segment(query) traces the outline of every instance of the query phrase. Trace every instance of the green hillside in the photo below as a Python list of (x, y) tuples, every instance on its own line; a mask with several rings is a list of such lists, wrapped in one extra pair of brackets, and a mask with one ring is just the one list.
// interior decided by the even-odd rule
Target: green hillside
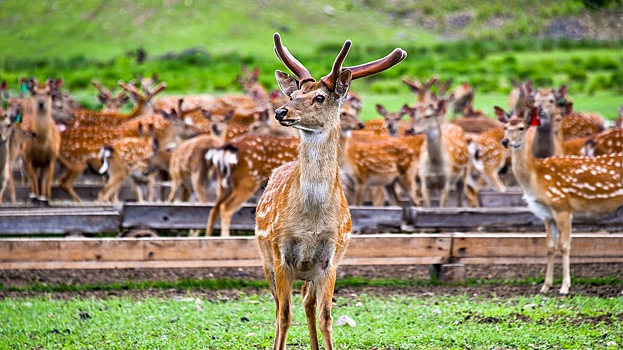
[[(137, 74), (157, 74), (170, 85), (166, 93), (199, 92), (223, 93), (240, 90), (235, 78), (242, 65), (259, 67), (262, 72), (261, 81), (268, 87), (275, 88), (272, 70), (283, 69), (272, 53), (272, 35), (276, 30), (282, 34), (284, 42), (315, 76), (325, 74), (341, 44), (347, 38), (353, 40), (353, 47), (346, 64), (356, 64), (382, 56), (398, 45), (410, 53), (405, 62), (382, 75), (355, 83), (353, 88), (371, 96), (378, 96), (392, 105), (396, 95), (404, 103), (412, 98), (399, 78), (403, 76), (426, 78), (433, 74), (458, 82), (465, 81), (477, 87), (480, 96), (502, 96), (510, 90), (510, 79), (529, 79), (539, 86), (552, 86), (569, 83), (570, 93), (606, 115), (614, 116), (622, 91), (621, 0), (548, 0), (432, 1), (382, 0), (261, 1), (239, 0), (207, 1), (189, 0), (139, 1), (51, 0), (26, 3), (12, 0), (0, 2), (0, 79), (7, 80), (12, 91), (19, 76), (63, 76), (72, 92), (84, 95), (83, 102), (95, 105), (94, 94), (89, 82), (94, 77), (111, 86), (119, 79), (130, 80)], [(148, 59), (140, 65), (136, 59), (137, 48), (144, 48)], [(477, 108), (491, 108), (476, 99)], [(590, 107), (582, 102), (577, 107)]]

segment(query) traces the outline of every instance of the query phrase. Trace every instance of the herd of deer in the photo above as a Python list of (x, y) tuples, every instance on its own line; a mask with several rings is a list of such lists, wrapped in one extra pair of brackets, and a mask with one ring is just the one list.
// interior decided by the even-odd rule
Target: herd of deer
[[(232, 217), (241, 205), (267, 184), (257, 208), (257, 235), (270, 287), (277, 304), (277, 335), (274, 348), (284, 348), (291, 315), (289, 309), (292, 279), (304, 278), (303, 295), (313, 348), (317, 348), (314, 311), (317, 306), (326, 349), (331, 348), (331, 301), (336, 266), (348, 243), (351, 227), (348, 205), (363, 205), (368, 197), (375, 205), (398, 204), (404, 197), (413, 205), (431, 206), (431, 191), (439, 191), (439, 206), (448, 206), (450, 190), (455, 190), (457, 205), (478, 206), (478, 190), (487, 183), (499, 193), (507, 190), (498, 173), (510, 164), (530, 208), (544, 220), (548, 238), (548, 265), (542, 292), (547, 292), (553, 281), (554, 252), (559, 248), (563, 255), (563, 281), (560, 293), (567, 294), (570, 284), (569, 259), (571, 218), (582, 214), (596, 218), (614, 213), (623, 205), (623, 154), (622, 107), (617, 125), (608, 129), (601, 115), (574, 112), (566, 87), (533, 89), (529, 81), (514, 85), (509, 101), (509, 113), (495, 106), (496, 120), (473, 108), (474, 91), (466, 82), (451, 90), (451, 81), (402, 79), (417, 97), (412, 105), (405, 104), (398, 112), (389, 112), (382, 104), (375, 107), (382, 118), (364, 122), (358, 119), (363, 103), (359, 95), (349, 92), (351, 80), (384, 71), (403, 60), (407, 54), (399, 48), (383, 59), (353, 67), (341, 67), (351, 43), (347, 40), (330, 73), (317, 82), (281, 43), (278, 33), (274, 35), (276, 55), (295, 76), (277, 71), (276, 76), (281, 92), (267, 92), (258, 81), (259, 70), (247, 71), (237, 78), (246, 94), (221, 96), (201, 95), (155, 97), (167, 87), (156, 76), (129, 83), (119, 82), (122, 91), (116, 95), (93, 80), (103, 107), (101, 111), (81, 110), (62, 89), (63, 81), (55, 78), (41, 84), (33, 78), (20, 80), (20, 97), (9, 97), (4, 83), (2, 93), (4, 105), (0, 112), (0, 202), (7, 188), (12, 202), (16, 200), (12, 169), (21, 164), (28, 179), (31, 202), (47, 204), (57, 162), (62, 170), (57, 183), (77, 201), (81, 201), (72, 184), (88, 167), (108, 178), (97, 198), (101, 201), (117, 201), (121, 184), (131, 180), (138, 201), (153, 200), (153, 185), (159, 174), (168, 173), (172, 186), (167, 200), (208, 202), (207, 186), (216, 186), (215, 202), (207, 223), (206, 235), (210, 235), (219, 216), (222, 236), (228, 236)], [(134, 109), (124, 114), (120, 108), (132, 98)]]

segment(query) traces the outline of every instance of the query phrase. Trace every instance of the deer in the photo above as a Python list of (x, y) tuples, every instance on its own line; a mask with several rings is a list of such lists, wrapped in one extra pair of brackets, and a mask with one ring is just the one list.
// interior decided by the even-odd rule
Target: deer
[(291, 100), (275, 111), (277, 120), (284, 126), (300, 130), (301, 138), (297, 160), (286, 164), (274, 171), (257, 207), (256, 222), (256, 236), (263, 260), (265, 274), (276, 304), (276, 329), (274, 349), (279, 350), (285, 349), (288, 330), (292, 321), (291, 304), (293, 283), (295, 279), (303, 279), (302, 295), (312, 349), (319, 350), (316, 326), (316, 311), (325, 349), (333, 350), (331, 309), (337, 266), (347, 247), (352, 229), (352, 223), (348, 206), (341, 186), (338, 165), (340, 135), (339, 108), (345, 99), (352, 80), (383, 71), (402, 61), (407, 56), (405, 51), (397, 49), (384, 58), (367, 64), (345, 68), (341, 67), (352, 43), (347, 40), (334, 62), (331, 72), (317, 82), (300, 62), (294, 58), (282, 44), (279, 34), (275, 33), (274, 38), (276, 55), (295, 76), (279, 71), (275, 73), (280, 88)]
[(21, 146), (21, 155), (29, 180), (29, 198), (34, 202), (47, 205), (51, 194), (51, 185), (54, 171), (54, 167), (60, 151), (60, 133), (52, 117), (52, 104), (61, 97), (60, 89), (64, 82), (61, 78), (57, 80), (49, 79), (45, 84), (40, 84), (32, 77), (28, 82), (28, 87), (32, 97), (32, 108), (35, 112), (33, 123), (28, 131), (33, 133), (35, 137), (24, 140)]
[(124, 113), (108, 111), (98, 111), (82, 110), (74, 111), (75, 119), (66, 125), (68, 129), (73, 129), (86, 126), (117, 126), (136, 117), (146, 114), (150, 114), (153, 112), (152, 101), (153, 97), (166, 89), (166, 84), (162, 83), (159, 84), (147, 93), (143, 93), (136, 87), (134, 82), (126, 83), (119, 81), (118, 84), (124, 90), (130, 93), (135, 102), (133, 109), (128, 113)]
[(363, 205), (365, 189), (369, 187), (381, 187), (385, 188), (387, 196), (394, 205), (400, 205), (400, 201), (395, 192), (393, 185), (398, 184), (408, 196), (412, 205), (418, 205), (419, 201), (416, 192), (415, 180), (417, 172), (417, 154), (400, 140), (389, 136), (379, 136), (366, 142), (350, 142), (351, 137), (347, 135), (341, 143), (343, 152), (340, 162), (340, 167), (343, 173), (354, 186), (354, 199), (353, 204), (359, 206)]
[(530, 96), (529, 96), (533, 89), (529, 80), (522, 83), (512, 79), (511, 81), (513, 88), (509, 94), (508, 103), (509, 110), (513, 113), (519, 114), (524, 113), (529, 109), (530, 105)]
[(449, 104), (448, 108), (451, 112), (452, 116), (451, 120), (455, 118), (457, 114), (463, 114), (465, 111), (468, 104), (472, 104), (474, 99), (475, 93), (474, 89), (466, 82), (463, 82), (462, 84), (453, 89), (451, 93), (447, 103)]
[[(206, 133), (181, 142), (171, 154), (170, 168), (171, 182), (171, 190), (168, 199), (170, 203), (181, 197), (179, 191), (183, 189), (185, 194), (194, 193), (198, 201), (202, 203), (207, 203), (208, 201), (204, 184), (213, 171), (212, 162), (206, 161), (205, 156), (209, 151), (218, 149), (224, 142), (222, 135), (211, 133)], [(248, 135), (268, 135), (272, 133), (272, 126), (268, 121), (269, 117), (268, 110), (264, 110), (255, 114), (256, 121), (249, 128)], [(188, 198), (186, 194), (183, 198)]]
[(431, 207), (430, 191), (434, 189), (440, 189), (440, 208), (448, 205), (449, 192), (451, 187), (456, 187), (458, 206), (462, 206), (466, 179), (470, 169), (469, 156), (464, 134), (461, 128), (449, 123), (443, 124), (446, 110), (446, 100), (442, 99), (425, 105), (420, 105), (412, 116), (412, 122), (409, 134), (414, 135), (422, 133), (426, 136), (419, 155), (418, 173), (421, 184), (421, 191), (425, 207)]
[(430, 90), (431, 87), (439, 83), (439, 76), (432, 76), (425, 82), (421, 82), (417, 79), (410, 79), (406, 77), (402, 77), (402, 82), (406, 84), (409, 88), (411, 92), (415, 93), (417, 97), (415, 104), (416, 107), (419, 104), (428, 102), (432, 98), (432, 94)]
[(545, 280), (540, 293), (547, 293), (553, 284), (555, 252), (559, 249), (562, 255), (562, 282), (559, 294), (568, 294), (571, 285), (570, 268), (570, 255), (572, 219), (576, 217), (588, 217), (596, 221), (620, 211), (623, 206), (623, 153), (612, 154), (595, 157), (558, 156), (542, 159), (533, 156), (527, 144), (528, 131), (534, 126), (539, 125), (541, 113), (534, 107), (526, 118), (510, 117), (506, 124), (504, 146), (510, 148), (512, 156), (512, 170), (523, 191), (528, 207), (535, 215), (543, 220), (547, 236), (547, 264)]
[(13, 133), (13, 121), (10, 115), (7, 114), (5, 110), (0, 109), (0, 204), (3, 200), (5, 191), (9, 188), (10, 199), (13, 204), (16, 200), (15, 187), (13, 182), (12, 169), (12, 164), (10, 154), (10, 148), (11, 136)]
[(466, 133), (466, 139), (471, 163), (486, 182), (496, 191), (502, 193), (506, 192), (507, 188), (498, 175), (500, 171), (506, 165), (510, 156), (510, 152), (503, 147), (501, 142), (504, 137), (504, 129), (501, 120), (507, 120), (507, 113), (501, 108), (494, 105), (494, 111), (496, 116), (502, 127), (489, 130), (479, 134), (474, 134)]
[(384, 127), (386, 132), (385, 134), (389, 134), (389, 136), (396, 137), (400, 136), (405, 135), (408, 128), (407, 122), (402, 118), (409, 114), (408, 109), (408, 105), (403, 105), (401, 109), (397, 112), (388, 112), (383, 105), (379, 104), (375, 104), (376, 110), (384, 119), (385, 123)]
[(129, 97), (124, 89), (115, 96), (114, 96), (113, 92), (105, 87), (97, 80), (93, 79), (91, 82), (93, 86), (97, 88), (99, 92), (97, 96), (98, 100), (102, 103), (102, 111), (107, 112), (119, 112), (123, 106), (129, 102)]
[[(101, 174), (108, 174), (108, 180), (98, 194), (98, 201), (103, 202), (118, 202), (118, 195), (120, 188), (126, 179), (136, 170), (141, 170), (147, 165), (146, 162), (155, 150), (153, 146), (155, 135), (153, 125), (147, 125), (148, 131), (146, 133), (142, 124), (138, 124), (138, 137), (127, 137), (119, 139), (110, 145), (106, 145), (102, 147), (98, 155), (103, 166), (97, 171)], [(135, 194), (138, 201), (141, 202), (144, 200), (142, 192), (135, 189)]]

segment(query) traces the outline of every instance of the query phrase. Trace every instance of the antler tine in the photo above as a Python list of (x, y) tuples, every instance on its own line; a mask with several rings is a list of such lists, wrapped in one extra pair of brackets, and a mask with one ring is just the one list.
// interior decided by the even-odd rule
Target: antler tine
[(118, 83), (119, 86), (123, 89), (133, 94), (141, 96), (142, 94), (136, 87), (133, 82), (129, 83), (124, 83), (123, 81), (119, 80)]
[(352, 71), (352, 80), (372, 75), (386, 70), (401, 62), (407, 57), (407, 52), (399, 48), (396, 48), (388, 55), (382, 58), (368, 63), (355, 66), (349, 67), (344, 68)]
[(101, 93), (107, 96), (112, 96), (112, 92), (108, 90), (100, 84), (100, 82), (95, 79), (94, 78), (91, 82), (93, 86), (97, 88), (100, 92)]
[(339, 76), (342, 71), (342, 65), (349, 51), (352, 44), (351, 40), (346, 40), (340, 52), (336, 58), (333, 64), (331, 73), (325, 76), (320, 80), (331, 90), (333, 90), (335, 86), (335, 83)]
[(290, 54), (286, 47), (282, 45), (281, 39), (279, 34), (275, 32), (274, 37), (274, 50), (276, 55), (287, 68), (298, 78), (299, 82), (299, 88), (304, 82), (311, 81), (315, 81), (307, 69), (295, 58)]
[(157, 85), (157, 86), (153, 88), (149, 94), (153, 97), (154, 96), (159, 93), (163, 90), (165, 90), (167, 86), (166, 83), (162, 82)]

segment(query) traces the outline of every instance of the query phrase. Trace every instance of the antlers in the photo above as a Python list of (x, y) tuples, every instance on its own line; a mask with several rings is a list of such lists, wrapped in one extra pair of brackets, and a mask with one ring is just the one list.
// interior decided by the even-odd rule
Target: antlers
[[(352, 44), (350, 40), (346, 40), (340, 52), (334, 61), (331, 73), (320, 79), (330, 90), (334, 90), (336, 81), (340, 74), (345, 70), (350, 70), (352, 73), (352, 79), (357, 79), (378, 73), (388, 69), (399, 63), (406, 58), (407, 54), (404, 50), (397, 48), (385, 57), (368, 63), (350, 67), (341, 67), (344, 61)], [(299, 87), (308, 81), (315, 82), (315, 80), (304, 66), (295, 58), (290, 54), (286, 47), (282, 45), (281, 39), (279, 34), (275, 32), (274, 37), (275, 46), (274, 50), (277, 56), (281, 61), (299, 80)]]

